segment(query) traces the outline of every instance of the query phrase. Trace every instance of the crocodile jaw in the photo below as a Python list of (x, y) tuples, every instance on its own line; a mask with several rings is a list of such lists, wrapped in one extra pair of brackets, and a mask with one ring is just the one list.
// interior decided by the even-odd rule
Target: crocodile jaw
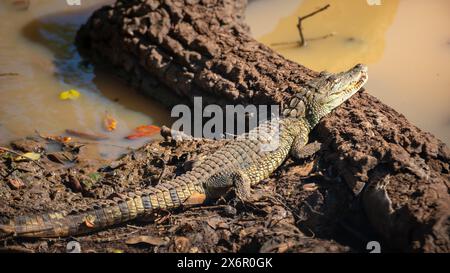
[(337, 74), (330, 90), (324, 98), (322, 102), (324, 108), (330, 112), (337, 107), (347, 100), (357, 92), (367, 82), (368, 76), (368, 69), (366, 65), (359, 64), (346, 72)]
[(335, 74), (321, 73), (321, 76), (312, 85), (313, 90), (314, 90), (312, 99), (309, 102), (308, 112), (306, 117), (312, 129), (321, 119), (347, 100), (358, 91), (360, 90), (363, 85), (367, 82), (368, 76), (368, 70), (366, 66), (361, 64), (359, 64), (347, 71)]

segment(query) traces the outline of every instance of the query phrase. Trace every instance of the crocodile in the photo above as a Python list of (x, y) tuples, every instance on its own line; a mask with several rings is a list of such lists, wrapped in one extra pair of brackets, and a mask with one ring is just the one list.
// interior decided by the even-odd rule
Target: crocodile
[(322, 118), (352, 96), (364, 85), (368, 77), (366, 65), (359, 64), (344, 72), (334, 74), (326, 72), (322, 72), (319, 77), (305, 84), (283, 107), (282, 115), (263, 122), (258, 126), (246, 133), (238, 136), (213, 153), (207, 156), (190, 170), (172, 179), (144, 189), (139, 192), (131, 192), (125, 197), (112, 200), (107, 200), (86, 210), (69, 213), (61, 211), (25, 216), (15, 216), (0, 223), (0, 234), (4, 237), (16, 236), (21, 237), (63, 237), (89, 233), (138, 218), (148, 216), (159, 210), (167, 210), (182, 206), (188, 200), (197, 194), (204, 196), (208, 199), (218, 199), (233, 188), (237, 197), (243, 200), (252, 200), (251, 187), (266, 178), (283, 163), (288, 156), (300, 157), (302, 150), (307, 146), (309, 133)]

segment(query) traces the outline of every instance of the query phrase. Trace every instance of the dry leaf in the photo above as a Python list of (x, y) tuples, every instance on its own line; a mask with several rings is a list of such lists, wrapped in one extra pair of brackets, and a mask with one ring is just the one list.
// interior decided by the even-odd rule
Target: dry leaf
[(159, 246), (167, 244), (167, 241), (163, 239), (158, 237), (146, 236), (136, 236), (126, 240), (126, 242), (124, 243), (131, 245), (137, 244), (140, 243), (145, 243), (150, 245)]
[(224, 223), (224, 221), (219, 217), (213, 217), (206, 220), (206, 221), (209, 226), (214, 229), (220, 228), (227, 227), (227, 225), (223, 225)]
[(71, 141), (72, 139), (71, 137), (65, 136), (48, 136), (44, 138), (48, 139), (46, 140), (51, 140), (57, 142), (63, 143), (67, 143)]
[(77, 90), (73, 89), (69, 89), (71, 90), (64, 91), (59, 94), (59, 98), (62, 100), (74, 100), (79, 98), (80, 94)]
[(318, 189), (318, 187), (316, 183), (308, 183), (306, 184), (305, 184), (302, 186), (303, 190), (308, 191), (314, 191)]
[(142, 125), (135, 128), (136, 133), (137, 132), (142, 132), (142, 133), (160, 131), (160, 127), (153, 125)]
[(76, 130), (66, 129), (66, 133), (77, 136), (81, 138), (92, 140), (104, 140), (109, 139), (109, 137), (105, 135), (96, 133), (89, 133), (77, 131)]
[(82, 187), (80, 182), (78, 178), (75, 176), (70, 174), (69, 177), (69, 186), (74, 192), (78, 192), (82, 191)]
[(188, 206), (195, 205), (203, 204), (206, 198), (206, 195), (201, 193), (195, 192), (189, 196), (182, 204)]
[(191, 245), (191, 243), (189, 239), (187, 237), (179, 236), (174, 239), (174, 243), (176, 252), (187, 253)]
[(71, 142), (72, 138), (68, 136), (58, 136), (46, 135), (40, 134), (36, 129), (36, 132), (40, 137), (45, 139), (45, 140), (58, 142), (63, 143)]
[(104, 118), (103, 123), (105, 130), (110, 131), (110, 132), (116, 129), (117, 125), (117, 121), (113, 116), (108, 113), (106, 113)]
[(170, 218), (171, 214), (169, 213), (165, 215), (154, 220), (156, 221), (153, 221), (157, 224), (162, 224), (168, 220)]
[(33, 160), (37, 160), (40, 159), (40, 155), (39, 153), (29, 152), (27, 153), (26, 153), (22, 155), (15, 158), (14, 161)]
[(86, 216), (84, 220), (84, 225), (85, 223), (86, 227), (90, 228), (94, 228), (95, 226), (95, 216), (91, 215), (87, 215), (89, 216)]
[(10, 187), (14, 189), (19, 189), (24, 187), (25, 185), (22, 180), (18, 179), (17, 179), (12, 178), (8, 180)]
[(161, 128), (157, 126), (153, 125), (143, 125), (136, 128), (135, 129), (135, 133), (132, 134), (127, 136), (126, 138), (131, 140), (143, 137), (151, 136), (155, 134), (160, 132)]
[(59, 154), (61, 153), (56, 152), (54, 153), (47, 154), (47, 158), (52, 161), (60, 164), (64, 164), (65, 157), (64, 159), (64, 157)]

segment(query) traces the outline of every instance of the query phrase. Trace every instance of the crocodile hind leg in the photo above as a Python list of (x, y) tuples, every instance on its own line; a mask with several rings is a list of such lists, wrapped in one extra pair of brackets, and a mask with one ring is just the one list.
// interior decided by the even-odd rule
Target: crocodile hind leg
[(228, 194), (231, 190), (235, 191), (237, 197), (243, 201), (250, 201), (251, 197), (251, 181), (249, 177), (245, 173), (238, 170), (234, 170), (228, 173), (222, 173), (214, 176), (210, 178), (211, 180), (205, 188), (206, 194), (210, 199), (217, 199), (223, 197)]

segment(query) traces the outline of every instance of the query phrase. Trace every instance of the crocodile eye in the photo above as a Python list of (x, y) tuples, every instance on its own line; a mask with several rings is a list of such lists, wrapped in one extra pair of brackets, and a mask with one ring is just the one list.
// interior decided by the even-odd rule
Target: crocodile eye
[(338, 77), (337, 79), (336, 75), (331, 75), (328, 77), (328, 81), (331, 82), (336, 83), (338, 81)]
[(321, 71), (319, 75), (319, 76), (328, 78), (328, 77), (332, 76), (332, 73), (325, 71)]

